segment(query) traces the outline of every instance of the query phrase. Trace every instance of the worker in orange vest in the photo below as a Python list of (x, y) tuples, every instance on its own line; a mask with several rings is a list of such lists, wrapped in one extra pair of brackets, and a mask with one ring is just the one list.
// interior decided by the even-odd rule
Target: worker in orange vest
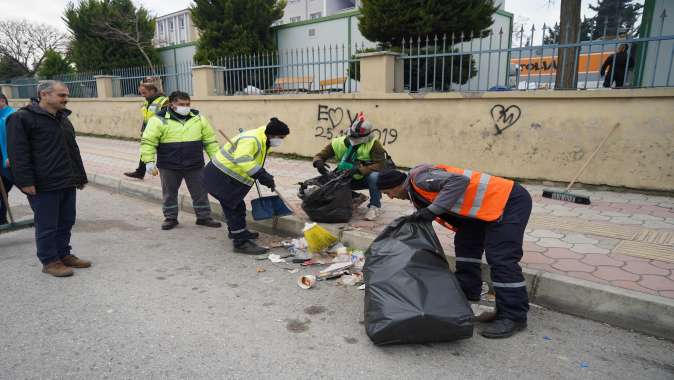
[(523, 254), (523, 237), (532, 209), (531, 195), (522, 186), (510, 180), (470, 170), (441, 165), (423, 165), (415, 166), (408, 174), (390, 169), (379, 174), (378, 187), (390, 198), (410, 200), (418, 210), (407, 218), (412, 221), (436, 221), (455, 232), (456, 275), (466, 296), (469, 301), (479, 301), (481, 293), (481, 260), (483, 251), (490, 266), (492, 283), (496, 294), (496, 313), (482, 335), (488, 338), (506, 338), (526, 328), (529, 305), (526, 285), (519, 262)]

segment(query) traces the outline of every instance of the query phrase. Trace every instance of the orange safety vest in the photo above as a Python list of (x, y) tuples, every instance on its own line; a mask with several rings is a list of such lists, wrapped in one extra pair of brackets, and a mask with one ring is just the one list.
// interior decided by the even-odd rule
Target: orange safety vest
[[(466, 169), (462, 169), (445, 165), (437, 165), (435, 168), (470, 178), (470, 182), (465, 192), (452, 207), (449, 212), (465, 217), (475, 219), (491, 222), (499, 219), (502, 215), (512, 189), (514, 185), (513, 181), (479, 172)], [(433, 202), (439, 193), (424, 190), (417, 186), (415, 180), (411, 179), (412, 188), (419, 195), (429, 202)], [(438, 222), (453, 230), (444, 220), (437, 218)]]

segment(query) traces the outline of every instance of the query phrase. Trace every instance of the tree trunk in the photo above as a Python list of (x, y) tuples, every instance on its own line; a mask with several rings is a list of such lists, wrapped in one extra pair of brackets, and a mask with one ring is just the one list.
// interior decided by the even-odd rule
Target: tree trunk
[[(580, 22), (581, 0), (562, 0), (560, 10), (560, 44), (573, 44), (579, 42), (580, 32)], [(572, 48), (560, 48), (558, 55), (557, 73), (555, 83), (555, 89), (575, 89), (577, 81), (577, 72), (576, 61), (578, 57), (579, 49), (577, 46)]]

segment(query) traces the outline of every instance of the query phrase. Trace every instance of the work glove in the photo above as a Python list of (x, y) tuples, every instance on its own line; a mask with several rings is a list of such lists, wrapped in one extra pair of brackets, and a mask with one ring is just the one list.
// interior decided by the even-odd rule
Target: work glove
[(273, 191), (275, 190), (275, 184), (274, 177), (263, 169), (262, 169), (258, 172), (257, 179), (260, 184), (267, 187)]
[(329, 165), (327, 165), (324, 161), (319, 159), (313, 162), (313, 165), (321, 175), (327, 175), (329, 172)]
[(150, 174), (154, 176), (158, 175), (158, 171), (155, 163), (153, 162), (149, 162), (147, 163), (146, 164), (146, 173)]
[(407, 217), (407, 220), (411, 222), (432, 222), (437, 216), (437, 215), (427, 208), (422, 208), (418, 209), (412, 214)]

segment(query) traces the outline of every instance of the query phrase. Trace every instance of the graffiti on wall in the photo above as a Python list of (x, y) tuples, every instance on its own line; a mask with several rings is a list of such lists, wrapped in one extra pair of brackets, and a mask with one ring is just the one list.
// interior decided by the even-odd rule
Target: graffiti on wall
[[(358, 113), (338, 106), (334, 107), (318, 104), (317, 120), (318, 124), (315, 128), (314, 133), (314, 137), (330, 140), (336, 137), (342, 136), (346, 136), (349, 128), (356, 119)], [(389, 145), (395, 143), (398, 139), (399, 134), (396, 128), (375, 128), (371, 133), (384, 145)]]
[(495, 135), (500, 135), (507, 129), (514, 125), (520, 119), (521, 115), (521, 109), (516, 105), (511, 105), (507, 107), (500, 104), (495, 104), (491, 109), (490, 113), (493, 120), (496, 131)]

